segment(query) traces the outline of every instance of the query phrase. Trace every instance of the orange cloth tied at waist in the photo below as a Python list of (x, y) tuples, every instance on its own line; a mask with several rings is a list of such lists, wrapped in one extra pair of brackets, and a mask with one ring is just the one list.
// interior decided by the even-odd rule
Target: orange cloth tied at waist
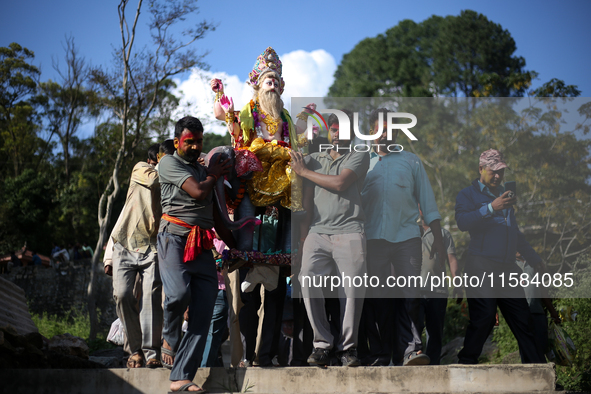
[(162, 215), (162, 219), (189, 229), (191, 230), (188, 236), (184, 251), (183, 262), (192, 261), (205, 250), (209, 250), (215, 247), (213, 241), (215, 237), (214, 231), (210, 229), (203, 229), (198, 226), (192, 226), (188, 224), (180, 219), (171, 216), (166, 213)]

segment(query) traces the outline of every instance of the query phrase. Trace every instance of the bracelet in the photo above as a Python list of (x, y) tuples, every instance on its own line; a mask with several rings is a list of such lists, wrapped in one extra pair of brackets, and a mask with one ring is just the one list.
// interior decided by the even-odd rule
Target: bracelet
[(296, 117), (301, 120), (305, 122), (307, 122), (307, 120), (310, 114), (304, 111), (303, 111), (298, 114), (297, 115)]
[(220, 100), (220, 98), (224, 95), (223, 91), (219, 90), (217, 91), (219, 92), (216, 92), (215, 100), (216, 102)]
[(207, 176), (211, 176), (214, 177), (215, 181), (216, 184), (219, 178), (219, 176), (217, 176), (214, 174), (208, 173)]
[(236, 117), (235, 119), (234, 112), (232, 111), (230, 111), (225, 114), (225, 120), (227, 124), (235, 123), (236, 121)]

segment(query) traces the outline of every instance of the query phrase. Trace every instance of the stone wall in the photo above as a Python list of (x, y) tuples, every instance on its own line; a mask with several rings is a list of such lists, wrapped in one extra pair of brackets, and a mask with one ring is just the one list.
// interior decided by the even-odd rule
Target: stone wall
[[(14, 283), (24, 290), (30, 312), (36, 314), (46, 313), (52, 315), (62, 316), (73, 310), (87, 314), (87, 289), (90, 278), (90, 259), (77, 260), (75, 265), (58, 269), (39, 266), (15, 267), (10, 273), (0, 275), (1, 277)], [(108, 329), (113, 321), (117, 318), (112, 293), (112, 278), (104, 274), (102, 263), (94, 274), (97, 281), (97, 307), (100, 312), (99, 320), (100, 330)]]

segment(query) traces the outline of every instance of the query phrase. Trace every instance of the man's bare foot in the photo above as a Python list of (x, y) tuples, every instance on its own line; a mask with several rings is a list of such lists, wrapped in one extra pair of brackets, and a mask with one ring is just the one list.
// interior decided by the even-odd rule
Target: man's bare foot
[(129, 358), (127, 362), (127, 368), (141, 368), (145, 366), (145, 361), (143, 355), (139, 352), (137, 352), (132, 354)]
[[(164, 364), (168, 364), (166, 365), (172, 366), (174, 362), (174, 353), (172, 349), (168, 343), (165, 339), (163, 339), (162, 350), (161, 359), (163, 363)], [(166, 351), (163, 350), (166, 349)]]
[(171, 384), (170, 389), (172, 392), (181, 391), (202, 392), (206, 391), (204, 390), (189, 380), (180, 380), (178, 381), (172, 381)]

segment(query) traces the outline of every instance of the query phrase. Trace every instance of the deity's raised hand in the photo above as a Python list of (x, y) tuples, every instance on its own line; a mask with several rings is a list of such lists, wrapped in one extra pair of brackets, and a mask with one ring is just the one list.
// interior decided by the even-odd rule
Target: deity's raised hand
[(214, 78), (210, 81), (210, 84), (212, 91), (217, 93), (218, 91), (220, 92), (224, 92), (224, 88), (223, 83), (220, 79)]
[(317, 107), (315, 103), (311, 103), (305, 106), (307, 107), (304, 110), (305, 112), (310, 114), (315, 113), (312, 111), (315, 111)]
[(225, 95), (221, 95), (219, 102), (225, 113), (229, 113), (234, 111), (234, 105), (233, 100), (232, 98)]

